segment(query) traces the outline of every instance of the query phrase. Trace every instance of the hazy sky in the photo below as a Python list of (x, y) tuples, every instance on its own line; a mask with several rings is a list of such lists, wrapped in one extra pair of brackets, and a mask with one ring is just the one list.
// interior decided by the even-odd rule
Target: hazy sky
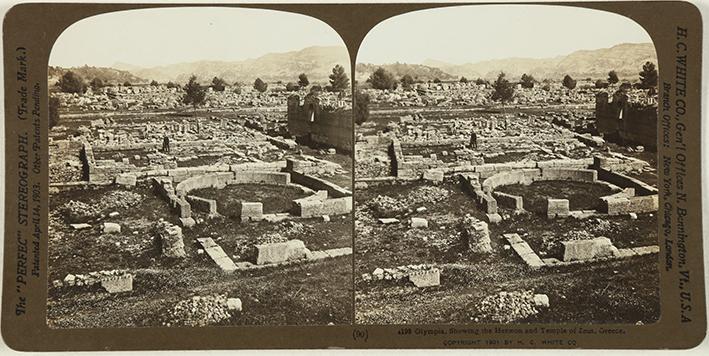
[(228, 8), (174, 8), (133, 10), (104, 14), (84, 19), (74, 24), (61, 34), (52, 50), (49, 64), (55, 66), (112, 66), (116, 61), (146, 67), (202, 60), (240, 60), (257, 57), (267, 53), (298, 50), (311, 46), (345, 46), (339, 35), (326, 24), (316, 19), (302, 15), (268, 10)]
[(611, 13), (587, 9), (557, 6), (503, 5), (459, 6), (439, 9), (417, 11), (391, 18), (377, 25), (366, 37), (357, 56), (357, 62), (380, 64), (397, 62), (420, 63), (427, 59), (435, 59), (457, 64), (513, 57), (545, 58), (568, 54), (576, 50), (606, 48), (624, 42), (632, 43), (651, 42), (650, 38), (642, 27), (630, 19)]

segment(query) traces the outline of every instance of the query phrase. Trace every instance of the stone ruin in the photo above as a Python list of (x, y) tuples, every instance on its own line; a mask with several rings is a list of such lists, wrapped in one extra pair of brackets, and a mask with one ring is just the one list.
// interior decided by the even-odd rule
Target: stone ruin
[(440, 285), (440, 268), (430, 265), (420, 264), (422, 265), (413, 265), (401, 266), (394, 268), (377, 268), (371, 273), (366, 273), (362, 275), (363, 281), (367, 282), (383, 280), (388, 280), (397, 282), (405, 280), (411, 282), (415, 287), (422, 288), (436, 286)]
[(52, 284), (53, 288), (84, 287), (88, 287), (96, 285), (100, 285), (107, 293), (119, 293), (132, 291), (134, 274), (129, 273), (127, 270), (115, 270), (107, 271), (103, 271), (95, 272), (91, 272), (87, 274), (67, 274), (63, 280), (54, 280)]
[(340, 105), (336, 107), (326, 107), (322, 105), (319, 98), (307, 94), (302, 103), (299, 95), (293, 95), (288, 98), (288, 110), (287, 114), (288, 126), (288, 131), (292, 136), (305, 138), (309, 142), (320, 145), (332, 147), (345, 152), (352, 152), (353, 148), (352, 136), (351, 133), (353, 124), (351, 107), (345, 107), (344, 102)]
[(186, 253), (184, 247), (183, 237), (181, 228), (166, 221), (162, 220), (156, 223), (155, 228), (156, 235), (160, 242), (162, 256), (169, 258), (186, 258)]
[(466, 215), (463, 220), (462, 224), (464, 237), (469, 250), (475, 253), (485, 253), (487, 254), (492, 253), (492, 248), (490, 244), (490, 239), (489, 235), (488, 224), (470, 215)]

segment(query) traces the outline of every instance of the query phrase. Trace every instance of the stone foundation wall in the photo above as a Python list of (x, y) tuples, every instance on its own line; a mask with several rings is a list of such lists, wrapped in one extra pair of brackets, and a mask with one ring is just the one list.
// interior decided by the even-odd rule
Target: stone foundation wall
[[(353, 148), (352, 133), (352, 112), (350, 109), (346, 110), (329, 110), (316, 103), (316, 108), (310, 109), (300, 105), (300, 98), (297, 94), (288, 98), (288, 108), (287, 112), (288, 130), (291, 135), (298, 137), (307, 137), (315, 143), (333, 147), (346, 152), (352, 152)], [(313, 114), (313, 121), (311, 121), (311, 110)]]

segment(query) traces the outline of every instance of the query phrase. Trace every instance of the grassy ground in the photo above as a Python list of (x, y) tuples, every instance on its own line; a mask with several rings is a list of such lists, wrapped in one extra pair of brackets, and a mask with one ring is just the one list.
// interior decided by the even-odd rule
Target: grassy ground
[[(121, 233), (107, 235), (100, 232), (100, 221), (92, 221), (93, 229), (74, 231), (55, 213), (50, 220), (49, 259), (49, 280), (63, 279), (66, 274), (126, 268), (136, 273), (133, 292), (112, 295), (83, 288), (50, 289), (48, 304), (48, 324), (53, 327), (89, 328), (102, 327), (159, 326), (161, 318), (178, 301), (193, 296), (223, 293), (242, 299), (244, 312), (223, 324), (244, 325), (282, 325), (345, 324), (351, 322), (353, 314), (351, 256), (279, 268), (224, 274), (206, 254), (198, 254), (197, 237), (213, 237), (229, 256), (239, 245), (252, 243), (255, 238), (263, 234), (278, 232), (291, 239), (302, 239), (310, 250), (317, 250), (351, 246), (351, 216), (333, 216), (331, 222), (324, 222), (320, 219), (299, 219), (293, 222), (271, 223), (263, 222), (242, 224), (229, 217), (206, 221), (192, 229), (184, 229), (185, 250), (188, 258), (175, 261), (161, 257), (152, 230), (153, 224), (161, 217), (176, 224), (176, 216), (160, 198), (146, 185), (137, 187), (133, 191), (141, 194), (144, 199), (136, 206), (125, 209), (111, 209), (119, 212), (119, 216), (105, 220), (119, 223), (122, 227)], [(106, 187), (92, 190), (76, 190), (58, 193), (50, 198), (50, 210), (55, 211), (70, 200), (89, 202), (117, 188)], [(196, 214), (198, 219), (206, 219), (204, 215)]]
[[(547, 219), (539, 214), (512, 215), (512, 211), (502, 211), (511, 217), (498, 225), (489, 225), (493, 253), (489, 255), (475, 255), (467, 251), (461, 243), (458, 222), (466, 214), (483, 217), (470, 196), (457, 183), (449, 182), (441, 186), (452, 194), (446, 199), (436, 204), (423, 204), (427, 211), (401, 216), (401, 224), (384, 225), (377, 223), (366, 204), (379, 194), (399, 198), (405, 197), (423, 183), (379, 184), (357, 192), (356, 199), (358, 225), (355, 243), (356, 323), (471, 323), (470, 314), (474, 304), (486, 296), (500, 291), (531, 290), (549, 295), (551, 307), (523, 322), (635, 323), (639, 321), (646, 323), (656, 321), (659, 317), (657, 256), (531, 271), (513, 251), (504, 249), (503, 233), (516, 232), (524, 236), (536, 252), (542, 250), (553, 242), (570, 238), (569, 231), (588, 231), (593, 236), (608, 236), (618, 247), (641, 246), (657, 243), (656, 218), (645, 213), (635, 220), (624, 217), (605, 217), (601, 220)], [(442, 267), (441, 286), (423, 289), (406, 284), (386, 281), (364, 283), (359, 276), (363, 273), (370, 273), (376, 268), (387, 268), (419, 263), (434, 263)], [(429, 229), (409, 229), (408, 222), (410, 215), (429, 219)], [(554, 249), (549, 248), (549, 257), (553, 255)]]

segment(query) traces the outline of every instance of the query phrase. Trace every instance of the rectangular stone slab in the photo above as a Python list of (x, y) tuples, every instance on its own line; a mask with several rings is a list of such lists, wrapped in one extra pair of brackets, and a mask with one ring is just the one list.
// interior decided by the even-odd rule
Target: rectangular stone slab
[(237, 268), (233, 261), (223, 250), (219, 245), (214, 242), (212, 238), (201, 238), (197, 240), (203, 247), (205, 251), (210, 257), (223, 271), (230, 272), (236, 270)]

